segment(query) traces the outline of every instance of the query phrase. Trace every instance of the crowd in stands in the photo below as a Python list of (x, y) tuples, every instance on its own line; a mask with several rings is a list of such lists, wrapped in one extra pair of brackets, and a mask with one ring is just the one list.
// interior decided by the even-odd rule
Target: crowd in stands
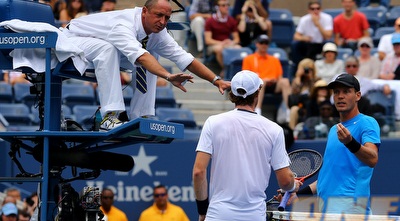
[[(274, 23), (269, 19), (270, 11), (268, 1), (256, 0), (235, 1), (235, 5), (231, 8), (230, 15), (227, 14), (228, 1), (217, 0), (213, 9), (211, 1), (194, 1), (190, 8), (190, 15), (194, 15), (201, 4), (207, 5), (207, 10), (199, 11), (205, 24), (205, 42), (201, 43), (201, 34), (197, 34), (197, 49), (215, 53), (217, 61), (223, 70), (227, 68), (223, 66), (221, 49), (236, 47), (249, 47), (255, 52), (242, 59), (242, 70), (250, 70), (258, 73), (264, 82), (261, 99), (257, 105), (256, 112), (263, 115), (262, 107), (271, 98), (263, 94), (281, 95), (282, 102), (279, 106), (275, 120), (281, 124), (287, 124), (293, 131), (299, 123), (306, 125), (300, 129), (309, 131), (310, 124), (321, 129), (320, 122), (337, 122), (337, 113), (333, 104), (330, 111), (326, 106), (327, 102), (332, 104), (330, 91), (325, 86), (341, 72), (356, 75), (360, 79), (363, 95), (376, 90), (388, 97), (393, 96), (393, 91), (388, 84), (374, 86), (373, 79), (395, 80), (400, 79), (400, 44), (397, 39), (400, 26), (400, 18), (395, 20), (393, 33), (386, 34), (374, 44), (372, 37), (376, 27), (371, 25), (368, 18), (361, 7), (369, 6), (369, 1), (341, 0), (342, 7), (341, 12), (334, 16), (324, 12), (320, 1), (310, 1), (306, 6), (309, 12), (300, 18), (293, 34), (293, 40), (290, 47), (284, 48), (289, 55), (292, 64), (290, 73), (283, 74), (280, 59), (273, 55), (269, 55), (268, 48), (283, 47), (272, 40)], [(366, 107), (360, 108), (361, 112), (368, 115), (385, 114), (384, 107), (379, 104), (370, 104), (366, 95), (361, 103)], [(314, 127), (311, 132), (304, 136), (304, 130), (300, 134), (300, 138), (310, 139), (315, 137)], [(379, 8), (388, 11), (390, 2), (381, 0)], [(372, 54), (373, 48), (377, 46), (378, 56)], [(213, 23), (217, 28), (211, 29), (207, 23)], [(342, 55), (343, 48), (350, 53)], [(192, 25), (195, 21), (194, 17), (190, 17)], [(232, 27), (232, 22), (236, 22), (236, 27)], [(216, 42), (215, 36), (221, 37)], [(229, 24), (223, 28), (221, 24)], [(313, 116), (313, 120), (306, 121)], [(216, 45), (220, 45), (216, 51)], [(328, 118), (327, 113), (332, 114)], [(226, 72), (222, 71), (221, 76)]]
[(0, 191), (0, 220), (5, 221), (30, 221), (33, 216), (37, 216), (37, 210), (36, 210), (38, 203), (38, 197), (37, 193), (33, 193), (29, 196), (23, 199), (22, 199), (20, 190), (14, 187), (10, 187), (6, 189), (5, 188), (4, 193)]
[[(21, 192), (18, 188), (10, 187), (1, 192), (0, 193), (0, 221), (20, 221), (39, 220), (37, 207), (39, 200), (38, 196), (36, 192), (23, 199), (21, 198)], [(140, 213), (139, 221), (156, 220), (166, 220), (188, 221), (189, 219), (184, 211), (181, 207), (171, 203), (168, 198), (168, 190), (166, 186), (162, 185), (158, 185), (153, 188), (153, 197), (154, 201), (152, 205)], [(118, 208), (114, 204), (115, 195), (112, 189), (107, 188), (101, 189), (100, 202), (100, 206), (99, 210), (103, 213), (104, 217), (102, 220), (115, 221), (128, 221), (126, 213)], [(75, 213), (79, 209), (75, 208)], [(59, 200), (62, 200), (61, 196)]]
[[(305, 7), (308, 13), (300, 18), (293, 32), (293, 40), (289, 47), (284, 48), (289, 56), (291, 67), (289, 73), (285, 73), (282, 67), (282, 60), (269, 52), (270, 48), (282, 47), (275, 43), (273, 37), (274, 24), (269, 17), (271, 13), (268, 0), (236, 0), (232, 6), (228, 0), (193, 0), (187, 10), (191, 31), (195, 38), (198, 58), (213, 57), (222, 70), (219, 74), (223, 77), (226, 69), (223, 59), (223, 49), (246, 47), (250, 48), (254, 53), (242, 58), (242, 69), (251, 70), (259, 74), (264, 82), (262, 97), (257, 106), (256, 112), (263, 115), (262, 108), (274, 96), (281, 100), (276, 119), (278, 123), (288, 125), (293, 131), (299, 123), (304, 123), (309, 117), (320, 117), (321, 104), (326, 100), (330, 100), (330, 93), (325, 87), (334, 77), (345, 71), (350, 74), (356, 75), (362, 85), (361, 89), (364, 95), (372, 90), (378, 90), (390, 97), (394, 92), (388, 85), (369, 88), (374, 79), (395, 80), (400, 79), (400, 18), (395, 20), (393, 26), (393, 32), (382, 36), (376, 43), (372, 38), (371, 29), (367, 16), (359, 9), (368, 5), (370, 1), (341, 0), (342, 8), (341, 13), (335, 16), (325, 12), (320, 1), (311, 0)], [(59, 22), (60, 26), (65, 26), (71, 19), (87, 14), (115, 10), (116, 0), (85, 1), (81, 0), (44, 0), (53, 8), (54, 16)], [(22, 73), (4, 71), (2, 80), (11, 84), (28, 83)], [(355, 55), (348, 58), (339, 56), (343, 48), (349, 48)], [(123, 84), (129, 86), (130, 76), (125, 73), (121, 72)], [(389, 9), (390, 1), (381, 1), (379, 7)], [(158, 86), (167, 86), (167, 82), (160, 79)], [(372, 108), (367, 111), (375, 110), (381, 113), (383, 108)], [(334, 105), (331, 116), (336, 118)], [(378, 56), (372, 54), (373, 50), (378, 51)], [(370, 115), (375, 113), (365, 112)]]

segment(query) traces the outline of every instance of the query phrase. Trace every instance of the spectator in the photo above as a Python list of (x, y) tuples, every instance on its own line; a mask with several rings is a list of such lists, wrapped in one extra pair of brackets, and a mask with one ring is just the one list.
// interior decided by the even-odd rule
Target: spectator
[(6, 203), (1, 209), (1, 221), (17, 221), (18, 215), (18, 210), (15, 204), (11, 203)]
[(83, 0), (68, 0), (66, 6), (66, 8), (61, 11), (60, 12), (60, 22), (62, 22), (62, 27), (66, 27), (69, 21), (75, 18), (78, 18), (84, 15), (87, 15), (88, 13), (86, 10), (85, 4), (84, 4)]
[(113, 205), (114, 203), (114, 194), (112, 190), (106, 188), (102, 190), (101, 197), (101, 205), (100, 209), (107, 218), (106, 220), (111, 221), (128, 221), (126, 214), (122, 211)]
[(295, 33), (293, 37), (294, 41), (292, 45), (292, 61), (296, 64), (304, 58), (310, 58), (316, 60), (317, 56), (321, 53), (324, 41), (328, 40), (332, 38), (333, 26), (333, 22), (332, 17), (328, 14), (322, 12), (321, 5), (320, 1), (310, 1), (308, 4), (308, 14), (301, 17)]
[(236, 0), (234, 6), (232, 13), (232, 16), (238, 20), (240, 20), (241, 12), (242, 14), (242, 9), (244, 5), (247, 1), (251, 1), (255, 3), (254, 4), (257, 10), (258, 14), (262, 17), (266, 19), (268, 18), (269, 5), (269, 1), (271, 0)]
[(13, 187), (9, 187), (11, 188), (8, 188), (4, 191), (7, 197), (8, 196), (15, 198), (17, 201), (21, 201), (21, 193), (19, 189)]
[(59, 15), (61, 10), (67, 7), (64, 6), (66, 5), (64, 0), (40, 0), (39, 2), (50, 5), (50, 6), (52, 9), (55, 20), (59, 20), (60, 19)]
[(336, 117), (332, 117), (333, 113), (333, 107), (332, 103), (328, 100), (324, 100), (326, 101), (322, 101), (319, 105), (319, 111), (320, 115), (307, 118), (304, 122), (303, 126), (303, 130), (299, 131), (298, 139), (307, 139), (322, 138), (326, 138), (328, 133), (329, 129), (336, 124), (339, 123), (339, 119)]
[(344, 9), (343, 13), (342, 13), (334, 18), (334, 27), (335, 43), (340, 47), (345, 47), (350, 48), (354, 50), (356, 49), (358, 40), (363, 37), (369, 37), (369, 24), (366, 17), (363, 13), (359, 12), (355, 9), (355, 0), (342, 0), (342, 5)]
[(288, 107), (288, 97), (291, 92), (290, 84), (289, 79), (282, 77), (283, 73), (282, 67), (279, 60), (273, 56), (268, 54), (268, 49), (270, 41), (267, 35), (263, 34), (258, 37), (256, 43), (256, 49), (255, 53), (247, 56), (243, 59), (242, 70), (249, 70), (257, 73), (264, 83), (261, 89), (257, 105), (255, 110), (259, 115), (263, 111), (261, 110), (264, 97), (264, 93), (271, 93), (275, 94), (282, 93), (283, 100), (286, 107)]
[(189, 219), (182, 208), (169, 202), (168, 199), (168, 195), (166, 187), (163, 185), (159, 185), (153, 188), (153, 193), (154, 201), (153, 205), (143, 211), (139, 217), (139, 221), (169, 220), (180, 221), (189, 221)]
[(39, 199), (38, 200), (38, 196), (36, 192), (34, 192), (28, 197), (24, 200), (24, 209), (31, 215), (29, 216), (33, 216), (34, 212), (37, 207)]
[(114, 11), (116, 6), (116, 0), (103, 0), (102, 5), (100, 11), (101, 12)]
[(392, 35), (392, 40), (391, 40), (394, 53), (387, 55), (385, 58), (382, 62), (382, 66), (379, 77), (382, 79), (389, 80), (394, 80), (392, 79), (400, 80), (400, 33), (396, 33)]
[[(237, 23), (235, 19), (229, 15), (229, 7), (230, 5), (228, 0), (218, 0), (216, 7), (216, 13), (212, 14), (211, 18), (207, 19), (205, 26), (205, 42), (208, 47), (207, 50), (207, 54), (215, 53), (216, 59), (218, 63), (222, 69), (224, 68), (222, 52), (224, 48), (240, 48), (240, 41), (239, 34), (237, 28)], [(220, 75), (223, 76), (223, 70)]]
[(296, 75), (292, 82), (292, 92), (289, 97), (290, 117), (289, 123), (289, 127), (293, 130), (298, 122), (299, 116), (299, 110), (305, 107), (305, 105), (308, 101), (310, 93), (313, 87), (316, 80), (316, 72), (314, 62), (311, 58), (304, 58), (299, 64), (296, 73)]
[(4, 81), (12, 85), (12, 86), (18, 83), (30, 83), (27, 79), (25, 74), (23, 73), (18, 71), (6, 70), (7, 71), (3, 71), (3, 75)]
[(326, 81), (326, 82), (330, 82), (334, 76), (338, 73), (339, 73), (343, 72), (344, 68), (343, 60), (337, 59), (337, 47), (334, 43), (330, 42), (328, 42), (324, 44), (322, 51), (323, 55), (323, 59), (322, 60), (318, 60), (315, 62), (316, 70), (317, 77), (322, 79)]
[(359, 63), (359, 69), (358, 76), (360, 76), (371, 79), (378, 79), (381, 67), (381, 62), (378, 57), (372, 56), (371, 55), (371, 50), (373, 47), (373, 43), (371, 38), (369, 37), (364, 37), (359, 40), (358, 45), (358, 49), (360, 52), (360, 56), (358, 57)]
[(31, 215), (28, 211), (24, 210), (18, 210), (18, 221), (30, 221), (31, 217)]
[(378, 47), (379, 59), (382, 60), (386, 57), (385, 56), (390, 54), (394, 52), (393, 50), (392, 37), (394, 33), (399, 33), (400, 33), (400, 18), (397, 18), (395, 21), (394, 26), (395, 32), (393, 33), (383, 35), (380, 39), (379, 42)]
[(211, 18), (213, 11), (213, 0), (193, 0), (193, 1), (190, 7), (189, 14), (190, 24), (191, 30), (194, 34), (196, 38), (197, 50), (198, 52), (202, 53), (204, 48), (204, 35), (205, 23), (207, 19)]
[(260, 16), (257, 11), (254, 1), (246, 1), (242, 8), (242, 13), (240, 16), (240, 21), (238, 25), (239, 36), (240, 38), (240, 43), (242, 47), (251, 47), (254, 51), (255, 47), (254, 42), (257, 37), (262, 34), (267, 34), (271, 39), (271, 32), (272, 24), (269, 20), (265, 18)]
[(319, 80), (317, 81), (316, 81), (312, 90), (310, 94), (310, 97), (308, 101), (305, 105), (305, 110), (304, 119), (315, 116), (319, 116), (320, 115), (319, 108), (320, 103), (326, 100), (329, 100), (331, 96), (331, 92), (327, 87), (327, 82), (323, 80)]

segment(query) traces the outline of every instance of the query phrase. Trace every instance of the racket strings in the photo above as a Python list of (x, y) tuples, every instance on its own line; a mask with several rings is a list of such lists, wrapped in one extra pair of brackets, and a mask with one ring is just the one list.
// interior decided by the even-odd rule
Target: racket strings
[(299, 152), (297, 153), (293, 153), (293, 154), (289, 156), (292, 163), (290, 167), (293, 172), (296, 176), (297, 177), (303, 177), (314, 173), (319, 168), (322, 163), (322, 159), (320, 155), (310, 152)]

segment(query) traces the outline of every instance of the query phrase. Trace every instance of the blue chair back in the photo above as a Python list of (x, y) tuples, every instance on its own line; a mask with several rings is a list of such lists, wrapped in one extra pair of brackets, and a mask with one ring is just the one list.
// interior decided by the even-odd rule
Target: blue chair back
[(332, 16), (332, 18), (336, 18), (335, 17), (343, 12), (343, 9), (341, 8), (333, 8), (329, 9), (325, 9), (322, 11)]
[(186, 128), (197, 128), (197, 125), (195, 120), (194, 115), (190, 109), (181, 108), (177, 108), (159, 107), (160, 108), (156, 108), (156, 116), (159, 120), (164, 121), (179, 123), (183, 124)]
[(17, 0), (0, 0), (0, 21), (2, 21), (14, 19), (18, 19), (26, 21), (37, 22), (43, 22), (48, 23), (55, 26), (55, 22), (53, 13), (51, 8), (49, 5), (40, 3), (35, 1)]
[(338, 48), (337, 59), (346, 60), (348, 57), (353, 55), (353, 50), (349, 48)]
[(12, 86), (8, 83), (4, 82), (0, 82), (0, 103), (12, 103), (13, 101), (13, 97)]
[(177, 107), (177, 105), (173, 90), (171, 87), (166, 86), (164, 87), (157, 87), (156, 90), (155, 108), (164, 107)]
[(32, 120), (29, 107), (24, 104), (20, 103), (18, 104), (2, 104), (0, 110), (0, 112), (3, 116), (8, 122), (11, 126), (14, 125), (27, 125), (25, 126), (31, 125), (32, 121)]
[(228, 48), (224, 49), (222, 53), (223, 55), (223, 61), (225, 68), (224, 79), (227, 80), (231, 80), (231, 79), (237, 72), (241, 70), (241, 67), (243, 59), (247, 56), (253, 53), (253, 51), (248, 47), (244, 47), (242, 48)]
[(76, 105), (81, 104), (90, 105), (94, 105), (96, 102), (95, 94), (94, 89), (91, 85), (87, 85), (76, 83), (78, 84), (63, 84), (62, 87), (62, 97), (63, 103), (71, 108)]

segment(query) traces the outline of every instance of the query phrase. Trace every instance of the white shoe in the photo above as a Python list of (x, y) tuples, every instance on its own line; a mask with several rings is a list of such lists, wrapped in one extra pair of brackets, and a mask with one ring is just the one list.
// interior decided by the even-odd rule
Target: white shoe
[(117, 115), (116, 112), (111, 112), (107, 114), (106, 115), (102, 121), (101, 120), (100, 127), (100, 131), (108, 131), (118, 127), (126, 123), (119, 120)]

